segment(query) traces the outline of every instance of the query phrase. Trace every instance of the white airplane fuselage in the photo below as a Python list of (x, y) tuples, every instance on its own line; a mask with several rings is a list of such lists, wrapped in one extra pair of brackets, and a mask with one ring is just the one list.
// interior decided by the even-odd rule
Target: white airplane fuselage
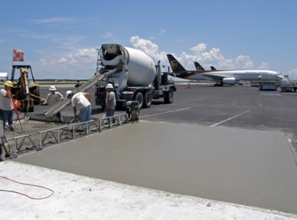
[(189, 75), (185, 76), (184, 78), (191, 80), (203, 80), (220, 81), (225, 84), (233, 84), (237, 83), (241, 80), (250, 81), (259, 81), (257, 80), (266, 81), (278, 81), (282, 79), (282, 78), (277, 72), (269, 70), (220, 70), (216, 71), (203, 71), (202, 73), (192, 72), (189, 71)]

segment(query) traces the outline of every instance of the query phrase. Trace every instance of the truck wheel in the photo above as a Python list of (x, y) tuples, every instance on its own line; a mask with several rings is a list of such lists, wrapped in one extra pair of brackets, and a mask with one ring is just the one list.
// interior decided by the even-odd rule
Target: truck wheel
[(139, 109), (141, 109), (143, 105), (143, 99), (144, 101), (143, 96), (141, 92), (139, 92), (135, 95), (134, 100), (137, 101), (138, 101), (138, 105)]
[(169, 90), (164, 98), (164, 102), (167, 103), (172, 103), (173, 101), (173, 93), (172, 89), (169, 89)]
[(144, 100), (143, 107), (146, 108), (150, 108), (152, 101), (152, 95), (150, 91), (146, 92), (144, 96)]

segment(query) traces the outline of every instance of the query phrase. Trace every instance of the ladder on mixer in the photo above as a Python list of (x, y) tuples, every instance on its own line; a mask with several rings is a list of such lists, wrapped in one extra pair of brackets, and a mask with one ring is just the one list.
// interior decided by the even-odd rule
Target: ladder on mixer
[[(77, 89), (73, 91), (74, 94), (80, 92), (84, 92), (86, 91), (94, 85), (100, 80), (101, 80), (105, 77), (115, 72), (116, 72), (116, 68), (112, 70), (111, 70), (104, 74), (100, 74), (98, 73), (92, 77), (92, 78)], [(51, 118), (60, 111), (68, 105), (70, 104), (71, 100), (66, 97), (65, 97), (63, 101), (58, 102), (49, 108), (44, 114), (46, 117), (50, 119)]]

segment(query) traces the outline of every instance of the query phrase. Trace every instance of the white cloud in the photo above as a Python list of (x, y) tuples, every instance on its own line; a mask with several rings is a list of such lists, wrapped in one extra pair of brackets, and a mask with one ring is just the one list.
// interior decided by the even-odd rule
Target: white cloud
[[(96, 49), (92, 48), (90, 49), (81, 49), (76, 52), (78, 53), (73, 54), (69, 54), (68, 57), (68, 62), (77, 67), (81, 69), (82, 68), (86, 68), (83, 66), (92, 63), (94, 63), (95, 65), (97, 52)], [(85, 65), (80, 65), (83, 64)]]
[(207, 46), (207, 44), (201, 43), (196, 46), (191, 48), (190, 50), (194, 51), (195, 55), (199, 55), (204, 51), (206, 50)]
[[(228, 59), (223, 56), (219, 48), (213, 48), (209, 51), (207, 51), (207, 44), (203, 43), (199, 43), (199, 44), (189, 49), (195, 53), (193, 54), (189, 54), (183, 51), (180, 56), (174, 55), (181, 63), (187, 69), (194, 69), (194, 62), (198, 61), (201, 65), (206, 66), (205, 69), (208, 69), (208, 66), (215, 66), (218, 69), (253, 69), (253, 63), (249, 56), (244, 55), (240, 55), (234, 59)], [(148, 54), (156, 62), (159, 60), (168, 64), (167, 56), (165, 51), (158, 51), (159, 47), (150, 40), (142, 39), (137, 36), (132, 36), (130, 39), (130, 43), (136, 48), (141, 50)], [(261, 66), (264, 67), (264, 62)]]
[[(190, 50), (194, 51), (194, 56), (187, 56), (183, 55), (183, 57), (187, 57), (188, 63), (192, 63), (192, 66), (194, 61), (201, 62), (201, 65), (208, 66), (214, 66), (218, 69), (233, 69), (235, 68), (235, 64), (233, 63), (232, 59), (226, 59), (221, 53), (220, 49), (218, 48), (213, 48), (208, 52), (206, 51), (207, 47), (207, 44), (201, 43), (196, 46), (191, 48)], [(208, 67), (204, 68), (207, 69)]]
[(152, 41), (139, 38), (138, 36), (132, 36), (130, 39), (130, 43), (132, 44), (134, 48), (139, 49), (143, 51), (151, 57), (154, 61), (155, 62), (161, 61), (161, 63), (168, 63), (166, 52), (158, 52), (158, 47), (156, 44), (152, 43)]
[(38, 72), (44, 75), (39, 77), (48, 78), (54, 77), (52, 78), (76, 79), (86, 79), (91, 78), (96, 70), (97, 50), (94, 48), (84, 48), (76, 51), (74, 53), (72, 52), (60, 54), (50, 54), (46, 53), (39, 54), (46, 58), (40, 58), (36, 64), (32, 64), (34, 67), (34, 72)]
[[(63, 42), (66, 44), (57, 39), (57, 43), (65, 49), (61, 54), (58, 49), (54, 53), (49, 52), (54, 50), (49, 49), (42, 51), (37, 51), (40, 57), (39, 62), (35, 65), (39, 68), (38, 72), (44, 72), (45, 68), (47, 71), (46, 75), (50, 75), (59, 78), (79, 79), (84, 78), (91, 78), (96, 69), (97, 52), (96, 48), (87, 48), (75, 49), (77, 44), (81, 39), (81, 37), (75, 37)], [(184, 51), (179, 55), (174, 55), (186, 69), (195, 69), (194, 62), (198, 61), (205, 69), (209, 69), (211, 65), (218, 69), (252, 69), (254, 65), (250, 57), (246, 55), (238, 55), (236, 58), (228, 59), (224, 56), (219, 48), (214, 48), (208, 49), (206, 43), (200, 43), (195, 46), (191, 47), (189, 52)], [(151, 57), (156, 64), (160, 60), (162, 65), (169, 65), (166, 51), (159, 51), (159, 47), (151, 40), (147, 39), (143, 39), (138, 36), (131, 36), (130, 41), (132, 47), (143, 51)], [(257, 69), (268, 69), (268, 63), (263, 62)], [(288, 73), (297, 78), (297, 70), (292, 68)], [(106, 32), (105, 36), (112, 36), (112, 33)], [(68, 52), (64, 52), (67, 48)]]
[(81, 42), (84, 38), (83, 36), (75, 36), (73, 37), (55, 37), (51, 39), (58, 45), (58, 46), (63, 48), (66, 49), (76, 49), (77, 47), (76, 45)]
[(241, 55), (239, 55), (235, 60), (236, 68), (245, 69), (252, 69), (253, 67), (253, 62), (251, 61), (249, 56)]
[(46, 59), (41, 59), (39, 60), (42, 66), (48, 65), (47, 64), (47, 63)]
[(40, 19), (30, 20), (28, 21), (34, 24), (50, 24), (57, 23), (55, 24), (60, 23), (69, 23), (73, 22), (73, 19), (71, 18), (64, 18), (59, 17), (55, 18), (48, 18)]
[(264, 62), (262, 62), (261, 66), (257, 69), (268, 70), (269, 68), (269, 67), (268, 63)]
[(162, 29), (161, 29), (159, 33), (159, 35), (161, 35), (165, 34), (166, 30)]
[(60, 58), (58, 62), (61, 63), (65, 63), (67, 60), (64, 58)]
[(150, 41), (150, 40), (141, 39), (137, 36), (132, 36), (130, 39), (130, 43), (136, 48), (142, 50), (148, 54), (156, 53), (158, 50), (158, 46)]
[(290, 74), (297, 74), (297, 69), (292, 69), (287, 72)]

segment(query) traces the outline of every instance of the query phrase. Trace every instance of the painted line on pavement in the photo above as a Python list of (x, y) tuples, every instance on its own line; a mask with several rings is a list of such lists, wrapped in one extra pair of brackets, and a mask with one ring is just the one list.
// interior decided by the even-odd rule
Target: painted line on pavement
[(158, 115), (167, 114), (175, 112), (187, 110), (192, 108), (190, 107), (187, 108), (179, 109), (171, 111), (164, 112), (150, 115), (144, 116), (139, 117), (142, 119), (143, 118), (154, 116)]
[(249, 112), (251, 110), (248, 110), (242, 113), (227, 119), (215, 124), (214, 124), (209, 127), (215, 127), (223, 123), (233, 119), (240, 116)]

